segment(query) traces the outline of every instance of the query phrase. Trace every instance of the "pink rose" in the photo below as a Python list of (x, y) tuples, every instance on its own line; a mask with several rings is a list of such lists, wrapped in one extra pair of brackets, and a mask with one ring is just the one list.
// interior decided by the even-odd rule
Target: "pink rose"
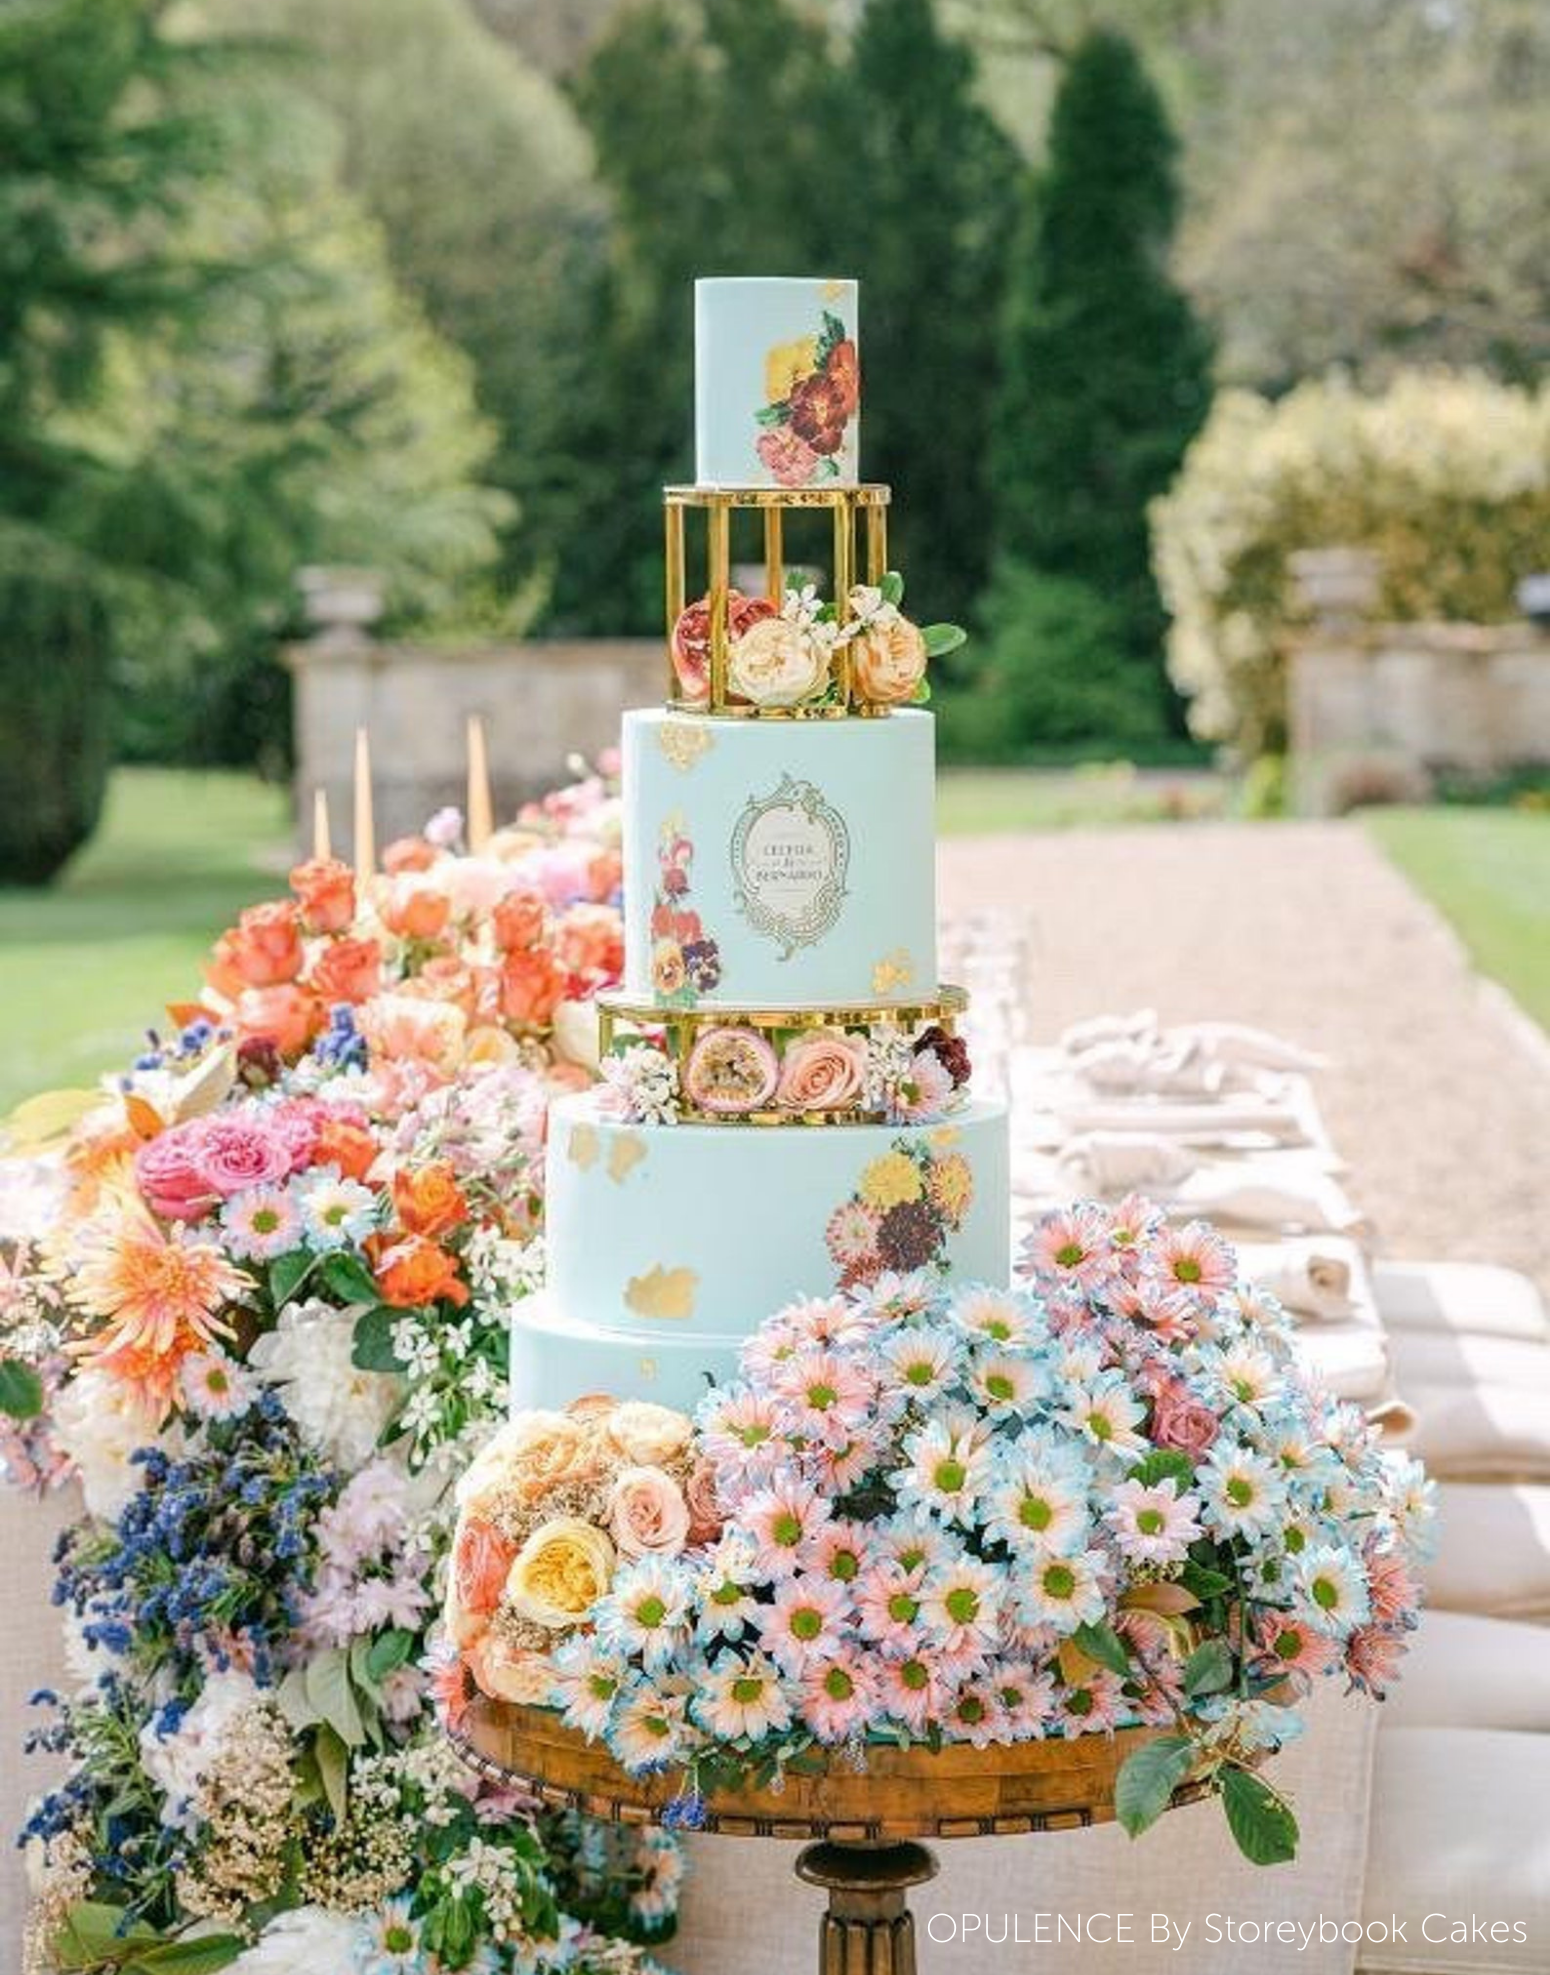
[(291, 1172), (291, 1147), (263, 1120), (230, 1113), (208, 1119), (198, 1141), (199, 1171), (211, 1189), (223, 1197), (254, 1186), (277, 1183)]
[(330, 1115), (326, 1107), (313, 1098), (292, 1098), (275, 1105), (268, 1115), (267, 1122), (272, 1135), (286, 1150), (290, 1174), (302, 1172), (314, 1162), (321, 1132)]
[(1218, 1419), (1209, 1407), (1191, 1397), (1184, 1386), (1171, 1382), (1159, 1390), (1154, 1398), (1151, 1437), (1156, 1446), (1179, 1451), (1195, 1459), (1203, 1456), (1213, 1444), (1220, 1430)]
[(684, 1087), (692, 1102), (704, 1111), (724, 1115), (743, 1115), (769, 1102), (775, 1090), (778, 1072), (777, 1060), (770, 1044), (754, 1029), (727, 1026), (704, 1030), (692, 1049), (684, 1073)]
[(682, 1551), (689, 1536), (691, 1515), (682, 1491), (667, 1473), (656, 1467), (639, 1466), (622, 1469), (615, 1482), (610, 1505), (610, 1531), (620, 1552), (627, 1556), (676, 1555)]
[(782, 1108), (794, 1111), (832, 1111), (846, 1108), (860, 1097), (864, 1083), (866, 1054), (864, 1039), (823, 1028), (798, 1038), (786, 1049), (775, 1099)]
[(452, 1565), (458, 1603), (464, 1611), (475, 1617), (488, 1617), (497, 1609), (517, 1548), (492, 1524), (474, 1517), (465, 1519), (457, 1534)]
[(805, 486), (812, 481), (819, 463), (818, 452), (786, 424), (766, 429), (756, 441), (756, 449), (762, 461), (780, 485), (791, 487)]
[(720, 1503), (716, 1470), (711, 1462), (702, 1459), (689, 1475), (684, 1492), (690, 1518), (688, 1537), (689, 1543), (698, 1544), (713, 1541), (720, 1533), (725, 1523), (725, 1514)]
[(199, 1149), (205, 1121), (199, 1120), (172, 1128), (140, 1147), (135, 1156), (134, 1167), (137, 1184), (151, 1210), (165, 1220), (191, 1222), (202, 1218), (217, 1205), (218, 1195), (201, 1168)]

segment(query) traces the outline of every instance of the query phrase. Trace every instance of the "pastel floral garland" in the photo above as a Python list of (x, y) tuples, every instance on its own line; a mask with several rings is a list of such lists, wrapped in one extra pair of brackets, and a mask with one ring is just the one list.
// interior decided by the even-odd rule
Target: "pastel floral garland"
[(72, 1682), (37, 1739), (65, 1760), (63, 1780), (38, 1804), (27, 1830), (38, 1896), (25, 1951), (27, 1969), (389, 1975), (560, 1970), (635, 1975), (653, 1965), (639, 1945), (671, 1933), (680, 1861), (661, 1834), (601, 1834), (477, 1784), (444, 1740), (433, 1704), (450, 1676), (435, 1633), (453, 1513), (448, 1484), (505, 1414), (508, 1311), (541, 1278), (542, 1140), (549, 1097), (591, 1081), (589, 996), (618, 979), (622, 958), (618, 797), (600, 775), (546, 798), (470, 857), (454, 812), (385, 852), (386, 873), (364, 885), (333, 859), (298, 866), (289, 898), (252, 908), (216, 944), (204, 993), (108, 1088), (24, 1106), (11, 1127), (22, 1144), (58, 1140), (64, 1177), (57, 1215), (38, 1243), (0, 1266), (0, 1462), (11, 1480), (37, 1490), (77, 1476), (89, 1514), (61, 1541), (56, 1599), (66, 1619)]
[(1209, 1782), (1244, 1853), (1263, 1864), (1292, 1856), (1298, 1835), (1291, 1809), (1258, 1768), (1300, 1728), (1295, 1705), (1317, 1675), (1343, 1675), (1352, 1689), (1381, 1698), (1417, 1620), (1412, 1565), (1426, 1543), (1432, 1492), (1416, 1462), (1386, 1453), (1358, 1410), (1326, 1398), (1298, 1367), (1282, 1312), (1239, 1282), (1232, 1250), (1202, 1224), (1170, 1229), (1144, 1201), (1055, 1215), (1031, 1239), (1019, 1287), (941, 1287), (928, 1272), (874, 1274), (845, 1294), (795, 1303), (771, 1317), (743, 1348), (740, 1380), (708, 1394), (695, 1416), (590, 1395), (570, 1412), (521, 1414), (490, 1443), (463, 1482), (446, 1626), (463, 1655), (464, 1687), (447, 1689), (454, 1722), (472, 1690), (553, 1707), (632, 1772), (681, 1771), (680, 1822), (696, 1823), (706, 1790), (775, 1778), (815, 1746), (841, 1750), (863, 1768), (872, 1742), (1003, 1744), (1145, 1726), (1162, 1731), (1121, 1769), (1117, 1811), (1132, 1834), (1147, 1828), (1186, 1779)]

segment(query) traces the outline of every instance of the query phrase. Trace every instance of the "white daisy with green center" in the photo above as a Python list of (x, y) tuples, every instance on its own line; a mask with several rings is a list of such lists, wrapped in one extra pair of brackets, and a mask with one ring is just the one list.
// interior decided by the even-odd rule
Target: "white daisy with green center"
[(1370, 1599), (1365, 1574), (1352, 1556), (1325, 1544), (1309, 1550), (1298, 1567), (1298, 1582), (1309, 1622), (1320, 1631), (1342, 1639), (1367, 1620), (1370, 1613)]
[(1214, 1451), (1198, 1474), (1197, 1481), (1207, 1524), (1224, 1535), (1252, 1538), (1268, 1535), (1282, 1519), (1286, 1495), (1286, 1482), (1266, 1458), (1247, 1449), (1240, 1447)]
[(1064, 1637), (1085, 1624), (1102, 1620), (1106, 1607), (1102, 1555), (1089, 1550), (1038, 1559), (1019, 1583), (1019, 1610), (1024, 1623), (1049, 1626)]
[(976, 1520), (978, 1505), (991, 1477), (991, 1451), (973, 1430), (957, 1431), (947, 1420), (935, 1419), (906, 1439), (903, 1448), (909, 1464), (892, 1477), (900, 1507), (920, 1509), (968, 1525)]
[(702, 1681), (693, 1705), (694, 1717), (707, 1732), (721, 1740), (735, 1740), (744, 1736), (752, 1742), (788, 1727), (792, 1712), (777, 1667), (760, 1653), (747, 1656), (732, 1655), (719, 1662)]

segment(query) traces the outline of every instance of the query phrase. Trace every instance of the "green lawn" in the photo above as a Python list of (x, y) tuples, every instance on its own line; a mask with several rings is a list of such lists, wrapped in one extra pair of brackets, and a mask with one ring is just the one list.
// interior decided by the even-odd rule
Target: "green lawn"
[(938, 775), (937, 828), (942, 835), (968, 835), (1193, 819), (1222, 814), (1228, 787), (1221, 778), (1200, 769), (1143, 770), (1124, 762), (1067, 768), (948, 768)]
[(1374, 809), (1364, 813), (1366, 827), (1398, 867), (1452, 923), (1479, 971), (1501, 982), (1529, 1014), (1550, 1030), (1550, 814), (1491, 808), (1441, 807), (1420, 809)]
[(197, 990), (199, 964), (214, 937), (243, 905), (280, 890), (289, 861), (288, 800), (284, 791), (241, 775), (124, 769), (115, 776), (102, 829), (50, 891), (0, 890), (0, 1116), (21, 1098), (42, 1089), (82, 1084), (131, 1057), (145, 1028), (159, 1020), (166, 1000), (190, 997)]

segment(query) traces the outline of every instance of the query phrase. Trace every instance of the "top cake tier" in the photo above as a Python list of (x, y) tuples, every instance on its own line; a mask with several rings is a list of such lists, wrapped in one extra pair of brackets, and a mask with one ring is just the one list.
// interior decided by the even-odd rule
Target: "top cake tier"
[(857, 484), (859, 468), (860, 398), (857, 286), (852, 280), (739, 277), (695, 281), (696, 477), (702, 487), (837, 487)]

